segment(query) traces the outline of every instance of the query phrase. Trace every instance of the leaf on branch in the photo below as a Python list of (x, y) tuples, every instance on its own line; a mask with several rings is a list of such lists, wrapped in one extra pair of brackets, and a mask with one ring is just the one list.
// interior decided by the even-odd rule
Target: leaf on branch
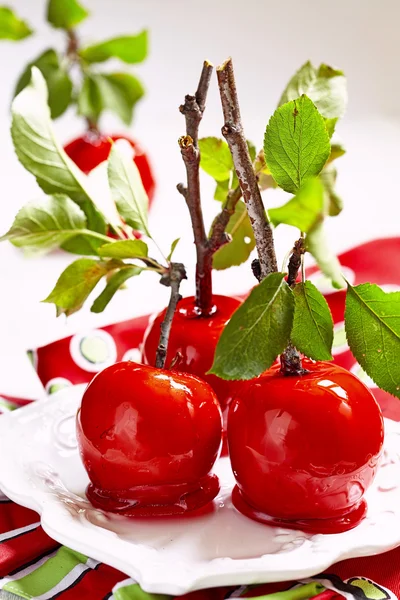
[(329, 119), (339, 118), (343, 116), (347, 103), (347, 90), (346, 77), (342, 71), (323, 64), (318, 68), (314, 67), (310, 62), (306, 62), (295, 74), (289, 82), (279, 101), (280, 106), (305, 94), (312, 100), (321, 114), (325, 117)]
[(296, 193), (308, 178), (318, 175), (329, 157), (330, 151), (330, 143), (324, 120), (309, 97), (303, 95), (298, 99), (287, 103), (277, 109), (267, 125), (264, 141), (264, 150), (266, 162), (273, 177), (277, 184), (287, 192)]
[(269, 169), (265, 161), (264, 149), (262, 149), (258, 154), (254, 162), (254, 169), (257, 176), (259, 186), (261, 190), (264, 190), (277, 187), (277, 184), (273, 178)]
[(76, 0), (49, 0), (47, 10), (47, 20), (53, 27), (67, 30), (73, 28), (87, 18), (89, 12)]
[(314, 285), (309, 280), (302, 283), (298, 283), (293, 290), (295, 301), (295, 306), (293, 326), (291, 336), (291, 340), (298, 350), (308, 357), (315, 360), (332, 360), (331, 352), (333, 340), (333, 319), (328, 305), (324, 297)]
[(151, 237), (148, 227), (148, 197), (143, 185), (139, 171), (135, 163), (128, 157), (114, 144), (111, 150), (108, 163), (108, 177), (111, 194), (120, 215), (125, 222), (135, 230), (145, 233), (149, 237)]
[(199, 139), (198, 143), (201, 157), (200, 162), (201, 168), (217, 182), (225, 182), (230, 180), (232, 171), (234, 169), (231, 154), (228, 145), (224, 140), (214, 137), (208, 137), (206, 138)]
[(236, 205), (234, 214), (232, 215), (226, 228), (226, 233), (230, 234), (232, 238), (231, 242), (221, 247), (213, 256), (213, 268), (217, 270), (223, 270), (231, 267), (240, 265), (246, 261), (255, 247), (255, 240), (251, 224), (248, 216), (246, 207), (243, 201), (239, 201)]
[(108, 110), (116, 114), (125, 124), (129, 125), (132, 120), (134, 107), (144, 94), (144, 89), (140, 81), (132, 75), (125, 73), (115, 73), (107, 74), (100, 73), (86, 75), (78, 97), (78, 108), (79, 114), (93, 120), (97, 121), (103, 111)]
[(113, 260), (105, 262), (85, 258), (81, 258), (74, 262), (65, 269), (59, 278), (54, 288), (50, 294), (43, 302), (56, 304), (57, 310), (57, 317), (61, 314), (69, 315), (80, 310), (86, 300), (101, 278), (111, 271), (120, 267), (123, 263)]
[(334, 134), (338, 118), (334, 118), (330, 119), (325, 118), (325, 125), (330, 139), (333, 135)]
[(15, 246), (38, 252), (48, 251), (59, 246), (69, 239), (79, 234), (81, 230), (86, 229), (86, 217), (82, 210), (68, 197), (60, 195), (42, 197), (39, 201), (29, 202), (19, 211), (10, 230), (0, 238), (0, 241), (8, 240)]
[(64, 113), (72, 101), (72, 91), (73, 87), (72, 82), (66, 70), (60, 64), (59, 56), (54, 49), (48, 49), (28, 65), (18, 80), (14, 94), (16, 96), (30, 83), (32, 67), (37, 67), (45, 78), (48, 90), (48, 104), (50, 108), (52, 118), (56, 119)]
[(83, 79), (83, 82), (78, 94), (77, 99), (78, 114), (92, 121), (97, 122), (103, 109), (103, 102), (100, 89), (96, 79), (96, 76), (91, 74), (86, 74)]
[(143, 240), (123, 240), (121, 241), (115, 241), (101, 246), (98, 250), (99, 256), (106, 258), (127, 259), (144, 258), (148, 256), (148, 246)]
[(170, 262), (177, 246), (180, 240), (180, 238), (178, 238), (174, 240), (171, 245), (170, 251), (167, 257), (167, 261)]
[(269, 209), (268, 214), (274, 226), (284, 223), (296, 227), (307, 234), (317, 223), (323, 219), (324, 213), (324, 188), (321, 181), (317, 176), (307, 180), (294, 197), (281, 207)]
[(140, 63), (146, 59), (148, 52), (148, 30), (144, 30), (136, 35), (129, 35), (117, 37), (106, 41), (94, 44), (80, 50), (79, 54), (82, 59), (88, 63), (98, 63), (106, 61), (112, 58), (116, 58), (126, 63), (131, 64)]
[(214, 199), (218, 201), (223, 202), (227, 199), (227, 197), (230, 187), (230, 180), (228, 179), (224, 181), (218, 182), (217, 183), (214, 195)]
[(285, 349), (288, 344), (293, 323), (294, 305), (294, 300), (292, 292), (285, 281), (283, 273), (271, 273), (258, 286), (253, 289), (248, 297), (233, 315), (224, 330), (217, 345), (214, 363), (210, 372), (224, 379), (232, 380), (239, 379), (251, 379), (259, 375), (273, 364), (278, 355)]
[(125, 266), (112, 275), (103, 291), (93, 303), (90, 312), (99, 313), (103, 311), (112, 299), (115, 294), (125, 283), (129, 279), (140, 274), (143, 270), (141, 268), (134, 266), (131, 267)]
[(342, 144), (338, 143), (335, 143), (331, 145), (331, 152), (330, 156), (328, 160), (328, 164), (333, 161), (342, 156), (346, 153), (346, 151)]
[(35, 176), (39, 185), (46, 194), (64, 194), (68, 196), (78, 204), (86, 214), (89, 229), (105, 234), (107, 225), (104, 217), (97, 208), (89, 188), (88, 179), (65, 153), (55, 135), (50, 117), (50, 112), (47, 103), (47, 87), (42, 74), (37, 68), (33, 66), (31, 81), (14, 100), (12, 106), (12, 121), (11, 132), (15, 150), (18, 158), (24, 167)]
[(345, 287), (345, 281), (342, 275), (340, 263), (336, 256), (329, 247), (325, 234), (323, 223), (318, 223), (307, 235), (306, 240), (307, 250), (312, 254), (323, 274), (330, 279), (334, 288), (339, 289)]
[(0, 9), (0, 39), (5, 39), (15, 41), (21, 40), (31, 35), (33, 31), (26, 22), (18, 17), (9, 7), (1, 6)]
[(337, 175), (337, 171), (333, 164), (328, 163), (320, 173), (320, 178), (324, 187), (325, 201), (325, 213), (331, 216), (335, 216), (339, 215), (343, 208), (343, 201), (336, 192), (335, 187)]
[(379, 286), (368, 283), (353, 287), (348, 285), (346, 300), (345, 326), (348, 343), (353, 354), (364, 370), (380, 388), (400, 398), (400, 292), (385, 293)]

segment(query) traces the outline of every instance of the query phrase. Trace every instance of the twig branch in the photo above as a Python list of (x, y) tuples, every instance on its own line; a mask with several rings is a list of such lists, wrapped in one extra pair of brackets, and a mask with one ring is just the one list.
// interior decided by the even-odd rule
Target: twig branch
[(171, 290), (170, 299), (164, 319), (161, 325), (161, 331), (159, 343), (156, 354), (156, 359), (155, 366), (158, 368), (164, 368), (168, 349), (168, 342), (173, 319), (177, 306), (177, 305), (181, 298), (179, 291), (182, 280), (187, 278), (184, 265), (180, 263), (171, 263), (168, 273), (162, 276), (161, 281), (162, 285), (170, 286)]
[(290, 258), (288, 265), (288, 274), (287, 283), (289, 287), (293, 288), (296, 282), (297, 278), (302, 262), (302, 258), (305, 252), (305, 246), (303, 236), (295, 242)]
[(243, 130), (235, 81), (232, 61), (230, 58), (217, 69), (218, 80), (225, 123), (222, 129), (222, 133), (229, 145), (244, 200), (246, 204), (249, 217), (254, 233), (260, 264), (262, 279), (270, 273), (278, 270), (274, 246), (272, 228), (267, 218), (257, 180), (250, 157), (246, 140)]
[[(290, 343), (284, 352), (280, 355), (281, 371), (285, 376), (301, 375), (307, 372), (302, 366), (302, 361), (301, 356), (297, 349)], [(287, 283), (289, 287), (294, 288), (297, 279), (298, 273), (302, 263), (302, 259), (305, 252), (305, 247), (304, 238), (302, 237), (295, 242), (288, 264), (288, 272)]]
[(180, 106), (180, 112), (185, 116), (186, 124), (186, 134), (192, 138), (194, 147), (198, 149), (198, 131), (205, 107), (206, 100), (213, 69), (213, 65), (206, 60), (204, 63), (197, 90), (194, 96), (192, 95), (186, 95), (184, 104)]
[(180, 112), (185, 116), (186, 126), (186, 135), (179, 138), (179, 144), (187, 175), (187, 188), (182, 184), (177, 185), (178, 190), (185, 198), (191, 218), (197, 257), (196, 266), (196, 305), (202, 314), (209, 314), (212, 307), (212, 254), (205, 229), (201, 203), (199, 168), (200, 162), (200, 153), (198, 147), (198, 130), (203, 114), (213, 67), (209, 62), (205, 60), (195, 96), (186, 95), (184, 104), (180, 106)]

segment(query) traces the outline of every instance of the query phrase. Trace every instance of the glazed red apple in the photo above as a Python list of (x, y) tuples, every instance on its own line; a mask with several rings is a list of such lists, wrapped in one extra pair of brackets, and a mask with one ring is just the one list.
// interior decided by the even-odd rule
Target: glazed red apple
[(231, 404), (228, 420), (228, 442), (232, 466), (237, 483), (233, 493), (234, 504), (241, 512), (258, 521), (321, 533), (333, 533), (347, 530), (357, 525), (365, 514), (366, 504), (363, 495), (374, 479), (381, 453), (384, 435), (382, 415), (374, 396), (360, 380), (344, 369), (330, 363), (315, 363), (305, 359), (302, 366), (310, 372), (301, 376), (284, 376), (277, 365), (241, 389), (241, 393)]
[(187, 374), (175, 373), (131, 362), (119, 362), (97, 374), (85, 391), (77, 420), (77, 434), (80, 453), (91, 482), (86, 493), (94, 506), (129, 516), (144, 516), (180, 514), (204, 506), (216, 496), (219, 490), (218, 478), (210, 472), (220, 452), (222, 432), (221, 412), (215, 395), (210, 386), (196, 377)]
[(144, 187), (150, 200), (154, 197), (155, 182), (148, 158), (137, 142), (124, 135), (112, 135), (110, 136), (102, 135), (89, 131), (83, 136), (77, 138), (66, 145), (64, 149), (67, 154), (83, 172), (87, 174), (104, 161), (108, 159), (112, 144), (112, 141), (125, 140), (130, 144), (134, 151), (134, 161), (140, 173)]
[[(183, 298), (178, 305), (173, 321), (169, 341), (166, 364), (169, 365), (179, 352), (180, 357), (174, 369), (196, 375), (209, 383), (216, 393), (223, 412), (229, 403), (235, 388), (237, 388), (238, 382), (225, 381), (213, 375), (206, 375), (213, 363), (216, 346), (220, 336), (226, 324), (240, 304), (238, 299), (225, 296), (213, 295), (213, 307), (210, 316), (202, 316), (196, 307), (194, 297)], [(142, 357), (144, 362), (148, 364), (154, 364), (161, 324), (165, 315), (164, 309), (150, 325), (144, 337)]]

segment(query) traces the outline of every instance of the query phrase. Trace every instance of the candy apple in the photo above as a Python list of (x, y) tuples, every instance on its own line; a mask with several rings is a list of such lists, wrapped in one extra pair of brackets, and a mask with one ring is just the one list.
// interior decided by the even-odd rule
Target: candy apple
[[(170, 334), (166, 364), (168, 365), (178, 356), (174, 370), (193, 374), (207, 381), (217, 394), (223, 413), (228, 406), (234, 390), (239, 383), (222, 380), (214, 375), (206, 375), (212, 365), (216, 346), (220, 336), (226, 324), (240, 304), (239, 300), (232, 297), (213, 295), (212, 300), (212, 308), (208, 316), (200, 313), (196, 306), (194, 297), (188, 297), (181, 300), (175, 313)], [(148, 364), (154, 364), (161, 324), (165, 315), (164, 309), (149, 326), (144, 338), (142, 357), (144, 362)]]
[(91, 482), (86, 494), (94, 506), (129, 516), (150, 516), (180, 514), (203, 507), (215, 497), (219, 490), (218, 478), (210, 472), (220, 452), (222, 431), (221, 413), (215, 394), (208, 384), (191, 375), (172, 372), (132, 362), (119, 362), (97, 374), (85, 391), (77, 420), (77, 434), (80, 453)]
[(124, 140), (130, 144), (134, 151), (134, 161), (140, 173), (144, 187), (150, 200), (154, 197), (155, 183), (148, 157), (137, 142), (125, 135), (113, 135), (109, 136), (90, 131), (82, 136), (75, 139), (66, 145), (64, 149), (67, 154), (83, 172), (87, 174), (101, 163), (107, 160), (110, 152), (113, 141)]
[(300, 376), (286, 376), (275, 366), (245, 386), (231, 404), (228, 421), (228, 439), (231, 462), (237, 484), (233, 493), (234, 504), (242, 512), (253, 519), (270, 524), (321, 533), (341, 532), (355, 527), (365, 515), (366, 507), (364, 493), (373, 481), (379, 462), (384, 437), (383, 420), (378, 404), (371, 392), (358, 378), (341, 367), (325, 362), (318, 363), (305, 359), (302, 366), (308, 372)]

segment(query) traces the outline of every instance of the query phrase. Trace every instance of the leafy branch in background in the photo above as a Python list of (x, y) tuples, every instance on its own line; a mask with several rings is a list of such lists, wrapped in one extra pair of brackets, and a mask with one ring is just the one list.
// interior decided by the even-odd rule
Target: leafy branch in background
[[(269, 219), (274, 226), (285, 224), (295, 227), (307, 234), (307, 249), (313, 255), (321, 270), (332, 282), (335, 287), (343, 287), (344, 283), (337, 258), (328, 248), (324, 233), (324, 217), (338, 215), (342, 209), (342, 202), (335, 189), (337, 173), (334, 161), (346, 153), (341, 143), (330, 141), (338, 121), (344, 114), (347, 101), (346, 79), (343, 72), (324, 64), (316, 68), (308, 61), (292, 77), (281, 96), (277, 110), (270, 121), (263, 150), (257, 153), (254, 145), (248, 141), (249, 152), (261, 191), (279, 187), (289, 193), (296, 194), (281, 207), (268, 210)], [(224, 269), (241, 264), (247, 260), (256, 245), (251, 225), (241, 197), (241, 191), (228, 145), (224, 140), (213, 137), (199, 139), (202, 169), (215, 180), (216, 186), (214, 198), (222, 203), (223, 209), (232, 211), (226, 231), (232, 238), (231, 243), (221, 248), (214, 256), (213, 265), (215, 269)], [(301, 118), (311, 119), (322, 134), (320, 147), (315, 149), (315, 157), (308, 156), (307, 151), (303, 152), (301, 169), (297, 169), (293, 161), (298, 160), (296, 146), (300, 143), (305, 150), (310, 140), (303, 136)], [(283, 148), (278, 136), (287, 136), (292, 113), (301, 110), (295, 135), (290, 144)], [(312, 130), (307, 121), (307, 132)], [(312, 180), (308, 179), (313, 175), (317, 176)]]
[[(36, 66), (45, 78), (49, 94), (49, 105), (52, 119), (58, 118), (71, 106), (75, 105), (79, 114), (86, 118), (91, 129), (96, 129), (101, 114), (105, 111), (113, 111), (126, 125), (131, 123), (135, 105), (144, 96), (144, 88), (140, 80), (131, 73), (122, 71), (110, 72), (99, 71), (98, 65), (114, 58), (128, 65), (138, 64), (146, 59), (148, 52), (148, 34), (146, 30), (134, 35), (124, 35), (98, 42), (87, 46), (81, 44), (75, 29), (90, 15), (87, 9), (76, 0), (48, 0), (46, 17), (49, 24), (55, 28), (64, 30), (66, 35), (66, 47), (62, 53), (53, 48), (47, 49), (29, 63), (24, 70), (17, 83), (14, 94), (15, 96), (29, 84), (32, 66)], [(7, 7), (0, 7), (0, 39), (21, 40), (33, 33), (29, 26)]]
[[(31, 254), (47, 252), (60, 246), (75, 254), (91, 256), (74, 261), (61, 275), (54, 289), (45, 301), (56, 304), (58, 314), (71, 314), (80, 309), (87, 298), (102, 278), (107, 278), (106, 287), (92, 305), (93, 312), (102, 312), (115, 293), (128, 279), (150, 269), (163, 277), (170, 269), (172, 253), (162, 264), (149, 255), (148, 243), (142, 240), (135, 239), (134, 230), (139, 232), (153, 244), (147, 221), (148, 201), (136, 164), (118, 146), (118, 142), (113, 146), (108, 163), (108, 178), (110, 193), (116, 208), (119, 222), (111, 221), (98, 207), (100, 203), (92, 187), (90, 179), (68, 158), (58, 141), (53, 129), (47, 99), (46, 82), (38, 69), (33, 67), (30, 83), (14, 100), (12, 108), (12, 136), (17, 156), (25, 168), (36, 177), (37, 182), (46, 195), (39, 200), (26, 204), (18, 213), (10, 229), (0, 240), (7, 240)], [(114, 239), (106, 235), (111, 229)]]

